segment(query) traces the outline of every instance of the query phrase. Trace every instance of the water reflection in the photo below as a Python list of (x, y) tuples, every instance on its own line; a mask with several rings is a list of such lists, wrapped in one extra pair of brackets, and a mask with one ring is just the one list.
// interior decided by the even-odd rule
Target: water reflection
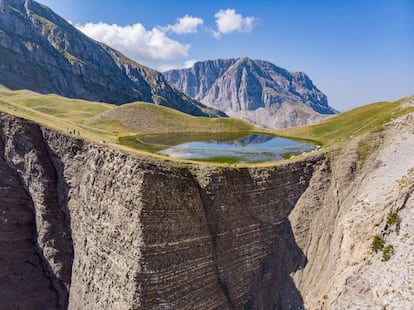
[(166, 149), (159, 153), (174, 157), (184, 159), (217, 161), (228, 162), (238, 162), (242, 163), (274, 161), (282, 159), (284, 154), (291, 153), (298, 153), (308, 151), (313, 149), (314, 145), (283, 138), (266, 135), (255, 134), (235, 141), (228, 142), (206, 141), (197, 141), (180, 144)]

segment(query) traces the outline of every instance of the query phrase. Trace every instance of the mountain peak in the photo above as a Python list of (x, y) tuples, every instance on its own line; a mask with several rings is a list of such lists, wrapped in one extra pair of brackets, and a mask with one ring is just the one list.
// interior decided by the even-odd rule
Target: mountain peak
[(252, 60), (252, 59), (246, 56), (241, 57), (237, 58), (237, 62), (251, 62)]
[(326, 114), (336, 114), (335, 110), (328, 105), (327, 97), (314, 85), (309, 77), (303, 72), (290, 72), (269, 62), (261, 60), (254, 60), (248, 57), (240, 57), (236, 59), (228, 59), (212, 60), (196, 63), (192, 68), (168, 71), (163, 74), (167, 80), (188, 95), (211, 107), (219, 109), (234, 117), (239, 117), (264, 127), (287, 127), (307, 124), (324, 119)]
[(205, 106), (170, 86), (161, 73), (136, 63), (117, 51), (86, 36), (48, 8), (30, 0), (0, 0), (0, 8), (3, 13), (0, 16), (0, 84), (12, 89), (28, 89), (41, 93), (53, 93), (68, 97), (118, 104), (122, 104), (137, 101), (143, 101), (163, 105), (190, 114), (199, 116), (218, 115), (226, 115)]

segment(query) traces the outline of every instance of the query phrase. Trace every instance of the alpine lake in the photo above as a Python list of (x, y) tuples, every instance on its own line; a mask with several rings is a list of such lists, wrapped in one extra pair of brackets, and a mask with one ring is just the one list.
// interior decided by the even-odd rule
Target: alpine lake
[(165, 155), (174, 158), (207, 162), (224, 163), (255, 163), (275, 161), (288, 158), (292, 155), (313, 150), (316, 146), (312, 144), (279, 137), (265, 134), (219, 133), (170, 133), (166, 134), (145, 135), (122, 137), (119, 139), (119, 143), (142, 150)]

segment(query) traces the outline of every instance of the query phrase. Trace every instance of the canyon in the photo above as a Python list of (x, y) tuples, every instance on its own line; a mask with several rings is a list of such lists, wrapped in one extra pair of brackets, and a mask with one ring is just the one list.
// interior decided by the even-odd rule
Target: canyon
[[(361, 307), (406, 309), (413, 305), (414, 261), (411, 254), (414, 249), (413, 231), (414, 147), (414, 113), (395, 119), (381, 131), (354, 137), (336, 147), (315, 151), (281, 163), (257, 167), (214, 166), (205, 164), (183, 163), (125, 152), (46, 128), (35, 123), (2, 113), (0, 119), (0, 301), (4, 309), (35, 308), (68, 309), (337, 309)], [(393, 246), (392, 255), (385, 260), (372, 249), (372, 239), (377, 235)], [(396, 229), (386, 219), (395, 212), (401, 221)], [(370, 149), (368, 153), (361, 152), (362, 147)], [(414, 106), (412, 99), (406, 105)]]

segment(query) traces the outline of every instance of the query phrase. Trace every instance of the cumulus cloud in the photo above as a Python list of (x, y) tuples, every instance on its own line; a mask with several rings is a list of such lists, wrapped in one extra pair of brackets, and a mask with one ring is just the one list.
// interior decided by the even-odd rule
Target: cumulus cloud
[(168, 25), (167, 27), (163, 28), (167, 31), (171, 31), (177, 34), (182, 34), (197, 33), (198, 31), (198, 27), (202, 25), (203, 25), (204, 21), (200, 18), (187, 15), (183, 16), (185, 17), (179, 18), (177, 19), (177, 23), (173, 25)]
[(256, 18), (252, 16), (244, 17), (240, 14), (236, 13), (236, 9), (229, 9), (223, 10), (218, 11), (215, 15), (217, 30), (214, 34), (215, 37), (218, 38), (223, 34), (228, 34), (236, 31), (241, 32), (249, 32), (253, 29)]
[(189, 44), (184, 44), (168, 37), (165, 31), (161, 28), (154, 28), (150, 30), (146, 30), (142, 24), (138, 23), (133, 25), (121, 26), (115, 24), (111, 24), (102, 23), (88, 23), (84, 25), (75, 25), (78, 29), (95, 40), (102, 42), (120, 51), (129, 57), (139, 62), (144, 62), (152, 61), (156, 62), (173, 60), (188, 56)]

